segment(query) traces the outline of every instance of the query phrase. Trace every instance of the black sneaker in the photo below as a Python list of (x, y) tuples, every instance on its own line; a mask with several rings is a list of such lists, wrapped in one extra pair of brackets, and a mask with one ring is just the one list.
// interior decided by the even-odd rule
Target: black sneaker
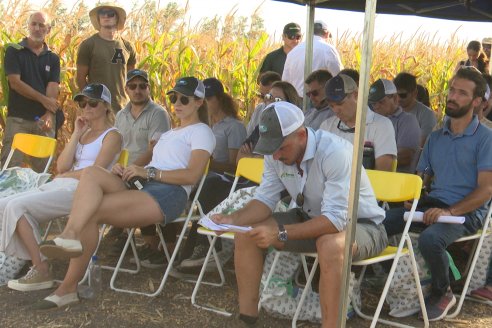
[[(429, 321), (437, 321), (441, 320), (446, 317), (448, 312), (456, 303), (456, 299), (450, 288), (445, 295), (439, 297), (435, 297), (431, 296), (426, 302), (426, 308)], [(420, 319), (424, 319), (422, 313), (420, 313), (419, 316)]]
[(149, 250), (149, 252), (146, 259), (141, 260), (141, 265), (144, 267), (153, 269), (156, 268), (161, 268), (165, 267), (167, 263), (167, 259), (164, 252), (163, 251)]

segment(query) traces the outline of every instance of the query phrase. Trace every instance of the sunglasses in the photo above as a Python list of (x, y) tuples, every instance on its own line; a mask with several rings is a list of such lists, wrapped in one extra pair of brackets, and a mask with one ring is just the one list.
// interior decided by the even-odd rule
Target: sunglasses
[(306, 96), (309, 97), (315, 97), (319, 96), (320, 92), (319, 94), (319, 88), (318, 90), (314, 90), (306, 92)]
[(134, 90), (138, 87), (141, 90), (146, 90), (148, 86), (148, 83), (131, 83), (127, 84), (127, 86), (130, 90)]
[(350, 128), (348, 127), (342, 127), (341, 125), (341, 121), (340, 119), (337, 125), (337, 128), (341, 131), (347, 133), (355, 133), (355, 127)]
[(171, 104), (176, 104), (178, 100), (179, 100), (182, 105), (188, 105), (190, 101), (190, 97), (184, 96), (180, 96), (179, 98), (177, 94), (171, 94), (169, 97)]
[(92, 108), (96, 108), (101, 101), (93, 99), (88, 99), (90, 100), (82, 100), (78, 102), (79, 107), (83, 109), (84, 108), (88, 105), (87, 104)]
[(116, 16), (116, 11), (112, 9), (102, 9), (98, 11), (98, 15), (102, 16), (106, 16), (111, 18)]
[(408, 92), (404, 92), (406, 93), (398, 93), (399, 98), (403, 99), (407, 98), (408, 94)]
[(274, 97), (272, 94), (268, 93), (266, 94), (265, 94), (263, 99), (266, 101), (272, 102), (276, 102), (283, 101), (285, 100), (279, 97)]
[(300, 40), (302, 36), (300, 35), (289, 35), (286, 37), (290, 40)]

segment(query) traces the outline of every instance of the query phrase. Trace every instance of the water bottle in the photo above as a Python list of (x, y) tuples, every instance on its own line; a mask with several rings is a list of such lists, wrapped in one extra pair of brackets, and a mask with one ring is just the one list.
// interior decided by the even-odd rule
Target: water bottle
[(97, 256), (93, 255), (91, 259), (89, 266), (89, 276), (88, 278), (89, 282), (88, 286), (79, 286), (79, 289), (78, 293), (80, 297), (86, 299), (90, 299), (97, 298), (100, 293), (102, 288), (101, 269), (100, 265), (99, 265)]
[(36, 122), (38, 127), (41, 131), (45, 131), (47, 127), (46, 121), (41, 118), (38, 116), (36, 116), (35, 119)]

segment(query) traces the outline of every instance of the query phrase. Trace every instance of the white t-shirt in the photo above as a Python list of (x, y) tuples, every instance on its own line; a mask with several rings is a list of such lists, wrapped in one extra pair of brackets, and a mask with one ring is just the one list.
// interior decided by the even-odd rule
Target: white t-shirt
[[(216, 141), (213, 133), (209, 126), (203, 123), (198, 123), (181, 128), (172, 129), (162, 134), (154, 148), (152, 159), (147, 167), (154, 167), (160, 170), (174, 170), (187, 168), (191, 156), (191, 152), (198, 149), (205, 150), (211, 155), (214, 149)], [(193, 186), (189, 185), (183, 187), (189, 195)]]
[[(367, 110), (365, 136), (364, 142), (368, 141), (373, 143), (375, 158), (385, 155), (390, 155), (397, 156), (397, 150), (395, 134), (391, 121), (387, 118), (368, 109)], [(320, 129), (330, 132), (352, 143), (353, 145), (354, 133), (346, 132), (337, 127), (340, 120), (337, 116), (332, 116), (321, 124)], [(341, 121), (341, 125), (345, 128), (346, 127)]]

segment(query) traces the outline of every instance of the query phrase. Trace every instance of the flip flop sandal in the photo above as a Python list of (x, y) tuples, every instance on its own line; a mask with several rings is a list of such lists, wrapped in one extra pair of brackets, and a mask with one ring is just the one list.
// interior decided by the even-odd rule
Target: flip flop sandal
[(40, 248), (40, 252), (45, 256), (50, 259), (57, 259), (66, 260), (72, 258), (81, 256), (83, 252), (82, 246), (79, 240), (65, 239), (57, 237), (58, 238), (41, 243)]

